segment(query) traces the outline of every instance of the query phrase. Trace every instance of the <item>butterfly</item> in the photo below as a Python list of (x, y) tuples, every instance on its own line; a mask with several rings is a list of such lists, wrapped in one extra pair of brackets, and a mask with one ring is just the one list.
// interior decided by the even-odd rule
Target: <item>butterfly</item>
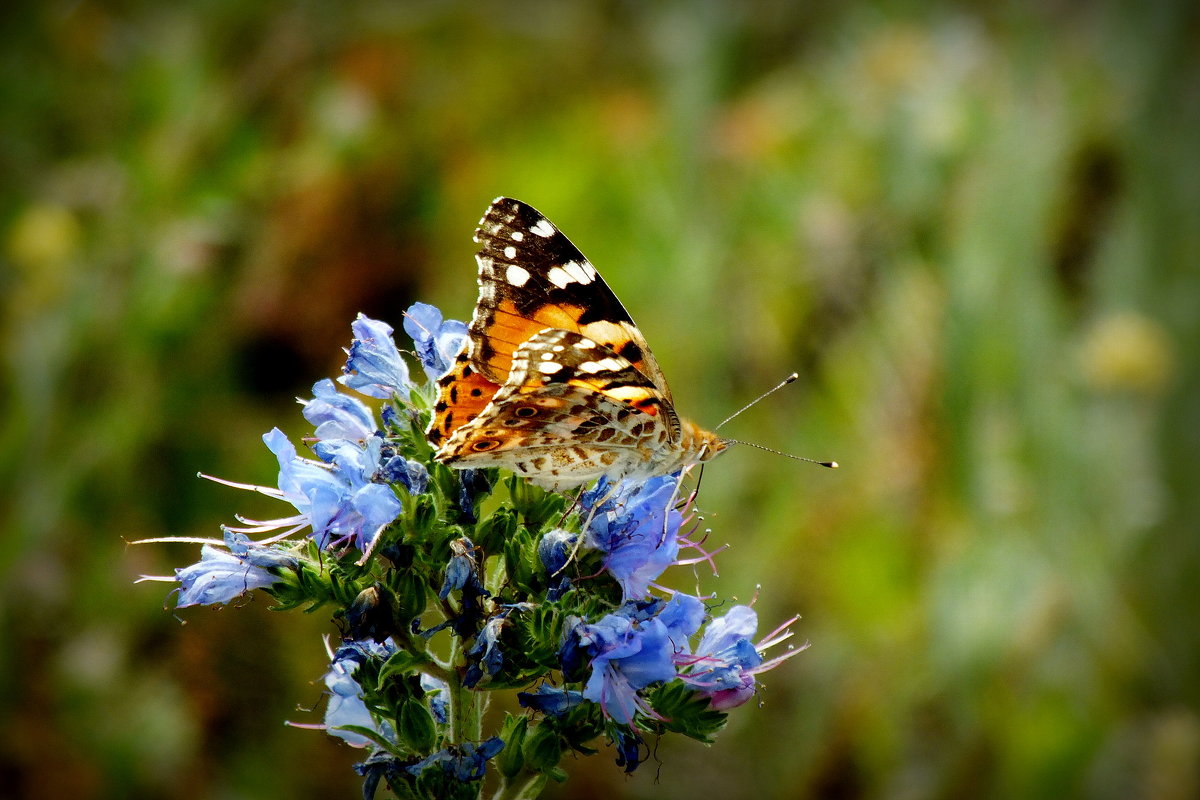
[(712, 459), (731, 443), (678, 415), (662, 371), (630, 315), (584, 255), (544, 216), (522, 201), (501, 197), (493, 201), (476, 229), (479, 296), (469, 328), (468, 345), (438, 383), (438, 396), (427, 433), (437, 460), (455, 468), (503, 467), (557, 492), (586, 484), (601, 477), (644, 479)]

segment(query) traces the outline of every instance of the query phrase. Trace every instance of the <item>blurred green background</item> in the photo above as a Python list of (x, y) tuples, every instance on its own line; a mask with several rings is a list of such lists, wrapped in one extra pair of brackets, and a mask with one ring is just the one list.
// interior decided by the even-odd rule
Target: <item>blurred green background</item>
[(710, 425), (795, 368), (803, 380), (732, 423), (729, 434), (844, 465), (833, 473), (743, 448), (708, 468), (702, 501), (714, 541), (733, 544), (702, 589), (758, 601), (765, 628), (795, 611), (811, 650), (766, 677), (760, 707), (741, 708), (715, 747), (666, 740), (629, 780), (603, 755), (566, 764), (575, 777), (553, 797), (1030, 798), (1190, 798), (1200, 795), (1200, 401), (1200, 23), (1194, 3), (468, 3), (47, 2), (5, 4), (0, 14), (0, 253), (0, 487), (0, 794), (17, 797), (225, 798), (358, 796), (357, 751), (281, 721), (319, 721), (328, 613), (273, 615), (261, 597), (236, 608), (164, 612), (165, 587), (132, 580), (196, 561), (195, 546), (126, 547), (126, 540), (163, 535), (212, 535), (237, 512), (275, 516), (285, 509), (194, 477), (197, 471), (268, 484), (276, 472), (259, 434), (278, 424), (295, 437), (306, 431), (293, 398), (339, 368), (356, 311), (392, 321), (418, 298), (465, 319), (476, 297), (471, 231), (492, 197), (507, 193), (541, 208), (597, 263), (647, 333), (685, 414)]

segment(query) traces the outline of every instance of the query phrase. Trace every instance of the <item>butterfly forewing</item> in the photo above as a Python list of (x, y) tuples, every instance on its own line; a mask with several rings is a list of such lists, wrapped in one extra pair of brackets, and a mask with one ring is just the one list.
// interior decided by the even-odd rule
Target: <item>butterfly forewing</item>
[(513, 352), (539, 330), (550, 328), (574, 331), (614, 350), (652, 381), (660, 394), (670, 399), (669, 389), (658, 365), (630, 315), (584, 255), (563, 233), (531, 206), (509, 198), (499, 198), (492, 203), (477, 229), (480, 295), (470, 329), (472, 341), (480, 343), (472, 355), (475, 367), (500, 384), (507, 378)]

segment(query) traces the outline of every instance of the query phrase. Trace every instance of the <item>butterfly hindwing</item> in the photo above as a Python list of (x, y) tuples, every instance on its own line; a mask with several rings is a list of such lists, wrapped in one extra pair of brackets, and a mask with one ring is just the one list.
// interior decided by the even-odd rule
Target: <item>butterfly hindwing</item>
[(496, 394), (490, 405), (472, 421), (458, 429), (441, 450), (447, 463), (476, 466), (503, 465), (552, 485), (565, 467), (576, 477), (593, 473), (598, 477), (616, 462), (622, 450), (664, 447), (677, 435), (678, 423), (671, 408), (660, 399), (655, 386), (627, 360), (608, 348), (575, 332), (551, 329), (538, 332), (514, 352), (509, 380)]
[(490, 402), (500, 387), (473, 367), (468, 351), (459, 354), (451, 369), (438, 380), (438, 396), (427, 434), (428, 441), (437, 448), (455, 431), (479, 415)]

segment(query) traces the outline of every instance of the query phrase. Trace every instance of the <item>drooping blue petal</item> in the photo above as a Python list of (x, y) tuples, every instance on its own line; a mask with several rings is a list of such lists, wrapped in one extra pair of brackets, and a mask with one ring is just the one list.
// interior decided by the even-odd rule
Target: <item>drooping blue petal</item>
[(181, 587), (176, 606), (180, 608), (196, 605), (223, 604), (253, 589), (271, 586), (280, 579), (262, 566), (256, 566), (228, 551), (209, 545), (203, 545), (201, 552), (201, 560), (195, 564), (174, 570)]
[(378, 722), (368, 709), (362, 697), (362, 689), (353, 674), (367, 657), (386, 658), (395, 648), (389, 644), (362, 642), (354, 642), (339, 648), (324, 679), (330, 693), (324, 723), (329, 734), (342, 739), (353, 747), (365, 747), (374, 743), (368, 738), (356, 732), (336, 729), (345, 726), (355, 726), (371, 730), (390, 741), (396, 738), (391, 724)]
[(583, 694), (578, 691), (554, 687), (542, 683), (532, 692), (519, 692), (516, 696), (521, 707), (532, 709), (554, 717), (561, 717), (568, 711), (585, 701)]
[(412, 495), (424, 493), (427, 489), (429, 484), (429, 476), (428, 471), (424, 464), (414, 460), (409, 460), (400, 455), (393, 455), (385, 460), (380, 470), (380, 477), (387, 482), (402, 485)]
[(463, 681), (464, 687), (474, 688), (485, 675), (491, 677), (499, 673), (504, 665), (504, 656), (500, 640), (501, 631), (506, 621), (504, 616), (497, 615), (489, 619), (478, 634), (474, 643), (466, 654), (469, 665)]

